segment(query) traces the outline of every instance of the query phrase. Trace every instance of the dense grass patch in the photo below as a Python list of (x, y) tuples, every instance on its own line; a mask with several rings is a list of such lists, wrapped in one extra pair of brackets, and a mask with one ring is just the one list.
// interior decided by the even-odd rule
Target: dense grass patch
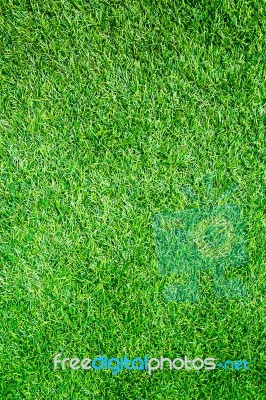
[[(265, 94), (265, 1), (125, 1), (3, 0), (1, 4), (0, 185), (1, 204), (0, 243), (0, 355), (0, 399), (258, 399), (265, 400), (265, 281)], [(214, 174), (214, 185), (211, 195), (214, 203), (235, 182), (239, 187), (228, 200), (242, 206), (249, 264), (231, 272), (246, 281), (248, 296), (240, 300), (215, 298), (210, 288), (210, 277), (206, 271), (201, 276), (201, 299), (195, 303), (173, 303), (163, 300), (163, 287), (175, 278), (161, 276), (157, 268), (152, 216), (157, 213), (188, 209), (197, 206), (197, 202), (185, 196), (181, 187), (191, 187), (204, 202), (209, 200), (205, 188), (205, 175)], [(248, 359), (251, 363), (251, 371), (156, 371), (151, 376), (141, 371), (124, 371), (115, 376), (103, 371), (53, 371), (53, 357), (57, 352), (69, 357), (95, 357), (104, 354), (110, 357), (176, 357), (181, 356), (226, 359)]]

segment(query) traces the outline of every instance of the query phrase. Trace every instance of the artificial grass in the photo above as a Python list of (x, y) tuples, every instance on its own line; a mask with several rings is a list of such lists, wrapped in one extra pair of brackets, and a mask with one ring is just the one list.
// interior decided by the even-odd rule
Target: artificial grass
[[(0, 399), (231, 399), (265, 399), (265, 231), (265, 52), (264, 1), (143, 1), (30, 1), (2, 0), (1, 5), (1, 73), (0, 118), (1, 140), (0, 189), (1, 199), (0, 338), (1, 362)], [(203, 201), (219, 198), (234, 182), (239, 186), (229, 199), (243, 209), (248, 264), (231, 272), (245, 281), (249, 295), (242, 299), (216, 298), (211, 289), (211, 276), (203, 270), (200, 277), (200, 301), (193, 303), (164, 301), (163, 290), (166, 285), (175, 281), (175, 276), (162, 277), (157, 267), (154, 231), (152, 225), (152, 215), (197, 207), (197, 203), (184, 195), (182, 187), (191, 187)], [(53, 356), (60, 352), (66, 357), (143, 357), (214, 357), (219, 360), (246, 359), (251, 362), (249, 371), (167, 371), (156, 371), (150, 376), (144, 371), (123, 371), (113, 377), (110, 371), (53, 371)], [(205, 190), (205, 175), (214, 174), (214, 188), (209, 196)]]

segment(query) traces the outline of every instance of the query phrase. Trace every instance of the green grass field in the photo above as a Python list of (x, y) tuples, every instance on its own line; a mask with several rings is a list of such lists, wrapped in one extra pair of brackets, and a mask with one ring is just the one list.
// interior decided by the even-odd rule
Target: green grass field
[[(264, 400), (266, 396), (266, 334), (265, 209), (266, 163), (265, 106), (266, 93), (265, 44), (265, 1), (216, 0), (210, 1), (153, 1), (37, 0), (2, 0), (0, 6), (1, 45), (0, 170), (1, 221), (0, 231), (0, 400), (96, 399), (181, 399), (219, 399)], [(215, 297), (211, 289), (211, 275), (207, 270), (200, 274), (200, 299), (196, 302), (167, 302), (163, 296), (164, 287), (178, 278), (174, 275), (162, 276), (157, 267), (155, 242), (152, 220), (153, 214), (189, 209), (197, 206), (196, 201), (184, 195), (181, 187), (190, 187), (204, 202), (209, 200), (204, 180), (211, 173), (214, 177), (212, 195), (213, 203), (234, 183), (239, 188), (225, 200), (243, 207), (248, 264), (231, 272), (246, 283), (249, 295), (238, 300)], [(59, 352), (65, 357), (145, 357), (212, 357), (221, 361), (243, 359), (250, 361), (250, 370), (157, 370), (150, 375), (145, 371), (122, 371), (115, 376), (109, 371), (53, 370), (53, 358)]]

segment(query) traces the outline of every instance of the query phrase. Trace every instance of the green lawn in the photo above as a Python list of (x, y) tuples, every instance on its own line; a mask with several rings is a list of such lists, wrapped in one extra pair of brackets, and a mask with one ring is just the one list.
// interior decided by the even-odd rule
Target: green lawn
[[(265, 112), (266, 87), (265, 48), (265, 0), (138, 1), (52, 0), (2, 0), (0, 6), (1, 45), (0, 144), (0, 318), (0, 400), (161, 399), (219, 399), (264, 400), (266, 396), (266, 326), (265, 217), (266, 157)], [(162, 294), (165, 286), (178, 278), (174, 275), (162, 276), (157, 268), (153, 215), (197, 207), (197, 201), (184, 195), (182, 187), (190, 187), (205, 204), (211, 198), (214, 204), (233, 183), (239, 188), (223, 201), (242, 206), (249, 263), (244, 266), (232, 269), (232, 274), (245, 282), (249, 295), (240, 299), (216, 298), (211, 289), (211, 274), (205, 270), (200, 277), (200, 299), (196, 302), (167, 302)], [(220, 361), (243, 359), (250, 361), (250, 371), (220, 370), (207, 371), (159, 370), (149, 375), (144, 371), (123, 371), (113, 376), (111, 371), (53, 370), (53, 358), (59, 352), (65, 357), (145, 357), (213, 357)], [(205, 181), (209, 173), (214, 176), (212, 192), (207, 195)]]

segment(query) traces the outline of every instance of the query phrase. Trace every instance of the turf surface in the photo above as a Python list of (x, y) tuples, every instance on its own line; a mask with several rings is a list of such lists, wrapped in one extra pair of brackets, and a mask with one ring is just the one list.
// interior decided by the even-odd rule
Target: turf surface
[[(265, 1), (127, 1), (3, 0), (0, 5), (1, 46), (0, 169), (1, 220), (0, 227), (0, 317), (0, 399), (112, 399), (265, 399), (265, 288), (265, 182)], [(249, 263), (232, 272), (246, 282), (249, 295), (241, 300), (216, 298), (210, 289), (211, 275), (203, 271), (200, 279), (201, 297), (197, 303), (165, 302), (163, 288), (176, 279), (174, 275), (162, 276), (157, 267), (152, 217), (157, 213), (189, 209), (197, 206), (197, 202), (185, 196), (181, 187), (191, 187), (204, 203), (211, 195), (214, 203), (233, 184), (238, 184), (238, 191), (231, 194), (229, 201), (242, 206)], [(220, 360), (245, 359), (251, 362), (249, 371), (167, 371), (156, 371), (150, 376), (144, 371), (123, 371), (113, 377), (110, 371), (53, 371), (53, 356), (60, 352), (66, 357), (144, 357), (214, 357)], [(214, 185), (210, 195), (206, 194), (204, 177), (213, 173)]]

